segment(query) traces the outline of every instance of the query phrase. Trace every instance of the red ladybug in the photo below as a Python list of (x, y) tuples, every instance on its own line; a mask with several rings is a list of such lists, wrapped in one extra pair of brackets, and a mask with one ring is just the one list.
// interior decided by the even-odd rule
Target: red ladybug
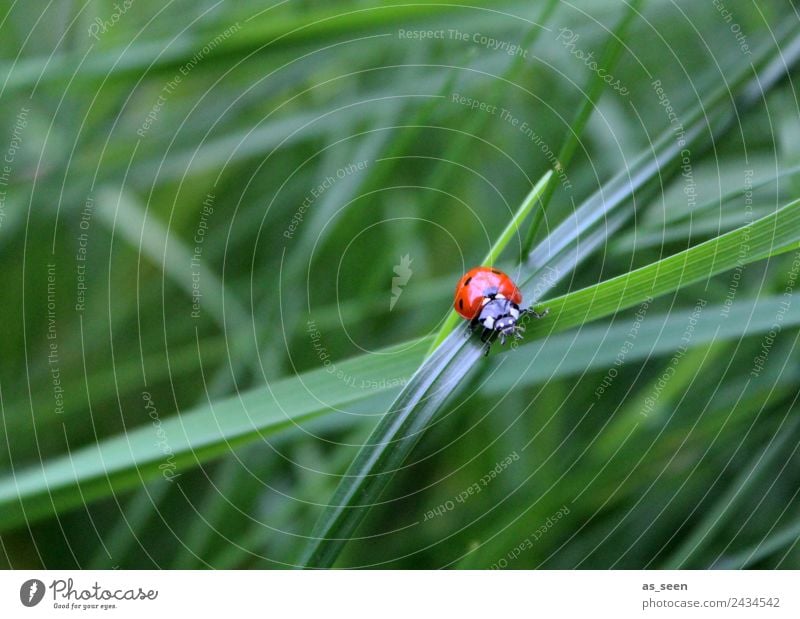
[(540, 318), (547, 313), (540, 314), (529, 308), (521, 309), (522, 293), (510, 277), (501, 271), (492, 267), (480, 266), (470, 270), (460, 280), (455, 290), (454, 308), (461, 316), (470, 321), (469, 326), (470, 333), (480, 326), (483, 330), (481, 340), (487, 344), (487, 354), (493, 337), (498, 336), (504, 345), (506, 337), (512, 336), (521, 340), (524, 327), (518, 323), (521, 317), (527, 314)]

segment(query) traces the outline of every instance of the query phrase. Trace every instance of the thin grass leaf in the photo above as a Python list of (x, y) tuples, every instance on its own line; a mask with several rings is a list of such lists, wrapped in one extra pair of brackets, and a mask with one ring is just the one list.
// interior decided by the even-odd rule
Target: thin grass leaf
[[(173, 417), (160, 420), (159, 425), (145, 425), (113, 438), (76, 450), (65, 456), (50, 458), (41, 465), (11, 472), (0, 480), (0, 531), (48, 516), (139, 485), (145, 480), (156, 478), (166, 469), (176, 473), (226, 452), (234, 447), (310, 421), (323, 414), (372, 397), (383, 398), (382, 393), (393, 389), (392, 385), (380, 382), (388, 376), (401, 378), (410, 374), (418, 364), (429, 341), (422, 339), (414, 346), (391, 347), (379, 355), (362, 357), (339, 363), (334, 367), (353, 379), (355, 387), (323, 368), (287, 378), (238, 396), (205, 405)], [(370, 388), (360, 387), (362, 379)], [(351, 415), (341, 413), (348, 422)]]
[[(620, 342), (625, 340), (631, 325), (617, 318), (612, 326), (604, 322), (579, 327), (579, 331), (569, 329), (562, 333), (550, 332), (546, 338), (527, 342), (515, 350), (515, 356), (528, 359), (552, 359), (554, 364), (536, 363), (521, 363), (492, 374), (493, 378), (485, 387), (487, 394), (503, 394), (512, 389), (549, 382), (555, 379), (605, 368), (613, 364), (619, 354)], [(708, 306), (696, 320), (695, 333), (687, 348), (704, 347), (716, 341), (732, 341), (768, 331), (773, 326), (776, 313), (781, 307), (782, 296), (772, 296), (755, 299), (741, 299), (730, 305), (724, 319), (719, 318), (723, 305)], [(626, 364), (670, 354), (675, 350), (675, 342), (680, 340), (694, 311), (694, 306), (681, 309), (673, 308), (667, 313), (655, 313), (651, 310), (639, 325), (635, 344), (625, 356)], [(793, 305), (785, 312), (786, 329), (800, 325), (800, 305)], [(502, 356), (492, 359), (491, 367), (496, 369), (502, 361)], [(638, 412), (642, 407), (630, 406)]]
[(383, 28), (390, 24), (428, 19), (455, 13), (464, 5), (486, 11), (481, 5), (492, 6), (490, 0), (452, 0), (446, 4), (427, 0), (419, 0), (412, 4), (390, 4), (374, 7), (363, 7), (355, 3), (296, 11), (293, 5), (280, 2), (269, 9), (256, 12), (239, 22), (233, 17), (220, 18), (218, 23), (206, 23), (181, 37), (150, 41), (135, 40), (130, 44), (112, 49), (96, 46), (86, 59), (82, 53), (57, 54), (52, 57), (38, 57), (0, 63), (0, 81), (9, 92), (49, 81), (65, 81), (76, 76), (90, 89), (92, 81), (104, 81), (110, 76), (132, 78), (149, 71), (171, 74), (192, 59), (202, 47), (235, 22), (239, 26), (232, 36), (218, 40), (214, 50), (215, 60), (225, 59), (235, 64), (235, 58), (248, 57), (266, 48), (274, 55), (296, 56), (296, 46), (308, 43), (321, 47), (327, 40), (344, 39)]
[(732, 211), (719, 216), (699, 218), (688, 223), (677, 223), (658, 231), (649, 232), (645, 230), (634, 235), (628, 235), (613, 244), (609, 249), (610, 253), (626, 256), (633, 251), (648, 248), (660, 250), (667, 244), (681, 243), (688, 245), (699, 240), (704, 240), (745, 224), (754, 218), (763, 216), (772, 210), (771, 206), (748, 213)]
[[(148, 213), (137, 197), (128, 192), (105, 186), (97, 190), (97, 214), (99, 220), (128, 243), (134, 251), (147, 257), (192, 298), (193, 291), (191, 266), (193, 253), (187, 245), (158, 220), (153, 212)], [(221, 328), (225, 329), (225, 313), (229, 315), (228, 320), (235, 323), (249, 322), (248, 314), (242, 305), (229, 294), (223, 309), (223, 283), (202, 261), (194, 267), (206, 290), (203, 295), (203, 309), (208, 312)]]
[[(383, 490), (400, 467), (436, 414), (452, 394), (460, 381), (483, 354), (483, 346), (470, 339), (469, 345), (461, 349), (445, 345), (439, 346), (408, 382), (422, 388), (404, 389), (381, 420), (365, 445), (359, 452), (339, 485), (329, 505), (313, 530), (301, 563), (304, 567), (324, 567), (332, 565), (345, 543), (351, 540), (366, 512), (378, 499)], [(434, 374), (425, 375), (425, 368), (429, 364), (441, 369)], [(453, 333), (450, 338), (459, 336)]]
[[(569, 166), (580, 142), (581, 136), (592, 113), (596, 109), (598, 101), (608, 87), (599, 70), (590, 79), (585, 98), (575, 114), (556, 159), (556, 170), (560, 175)], [(634, 0), (627, 5), (627, 9), (617, 26), (608, 38), (603, 55), (598, 64), (609, 76), (621, 57), (626, 34), (635, 17), (639, 14), (643, 0)], [(555, 182), (546, 188), (541, 198), (541, 206), (534, 214), (523, 244), (523, 255), (530, 253), (538, 231), (557, 186)]]
[[(766, 48), (752, 65), (731, 78), (728, 84), (716, 90), (705, 104), (698, 105), (686, 115), (684, 144), (677, 141), (672, 130), (666, 131), (654, 144), (653, 148), (642, 153), (631, 165), (609, 181), (555, 228), (530, 254), (526, 263), (527, 271), (534, 274), (520, 287), (530, 302), (536, 302), (574, 269), (579, 263), (619, 230), (634, 212), (620, 212), (620, 206), (630, 200), (635, 204), (645, 196), (653, 196), (678, 173), (681, 153), (688, 148), (699, 159), (715, 140), (726, 133), (732, 123), (760, 101), (800, 60), (800, 36), (788, 27), (778, 37), (778, 52), (771, 48)], [(755, 77), (747, 78), (756, 70)]]
[[(544, 322), (535, 321), (530, 326), (529, 335), (545, 335), (552, 327), (561, 330), (595, 320), (699, 281), (707, 280), (719, 273), (797, 248), (800, 241), (800, 199), (767, 216), (716, 238), (654, 263), (592, 286), (550, 300), (546, 303), (550, 311), (549, 320)], [(746, 254), (742, 248), (748, 246)]]

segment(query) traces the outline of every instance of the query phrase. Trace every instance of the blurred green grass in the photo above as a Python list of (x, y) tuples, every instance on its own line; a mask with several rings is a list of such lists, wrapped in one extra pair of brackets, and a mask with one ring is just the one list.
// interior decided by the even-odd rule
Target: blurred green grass
[[(12, 498), (27, 477), (52, 467), (68, 477), (75, 462), (64, 455), (128, 433), (169, 465), (141, 394), (150, 393), (171, 450), (187, 444), (182, 474), (172, 483), (143, 466), (101, 500), (92, 500), (93, 485), (42, 498), (42, 511), (3, 510), (0, 552), (4, 567), (283, 567), (295, 564), (313, 524), (360, 445), (426, 351), (427, 339), (400, 354), (384, 355), (387, 347), (433, 334), (449, 312), (453, 283), (485, 254), (533, 183), (553, 165), (541, 147), (505, 119), (452, 102), (452, 93), (493, 101), (530, 126), (556, 154), (592, 73), (558, 38), (561, 27), (579, 34), (578, 48), (599, 58), (620, 13), (620, 4), (602, 0), (558, 5), (540, 29), (536, 24), (544, 7), (521, 2), (394, 6), (387, 2), (288, 2), (279, 6), (206, 2), (168, 4), (140, 1), (96, 41), (87, 33), (95, 19), (110, 19), (113, 2), (14, 5), (5, 10), (0, 41), (4, 157), (18, 133), (0, 213), (0, 331), (0, 385), (2, 496)], [(622, 364), (614, 364), (636, 319), (636, 307), (489, 359), (432, 429), (344, 553), (341, 566), (489, 568), (506, 559), (510, 567), (799, 567), (798, 528), (797, 304), (778, 314), (795, 256), (793, 252), (721, 274), (652, 303)], [(773, 90), (691, 167), (696, 211), (681, 176), (637, 209), (636, 218), (555, 291), (559, 295), (644, 266), (777, 210), (798, 195), (797, 165), (798, 91), (791, 79)], [(559, 183), (541, 228), (546, 234), (670, 126), (650, 83), (657, 78), (680, 116), (752, 61), (713, 4), (650, 2), (633, 22), (614, 75), (631, 91), (627, 98), (607, 90), (597, 104), (567, 171), (571, 189)], [(734, 15), (752, 50), (772, 45), (772, 30), (798, 19), (793, 7), (777, 0), (735, 5)], [(517, 44), (539, 31), (525, 59), (467, 40), (405, 40), (400, 30), (452, 29)], [(234, 423), (245, 437), (206, 453), (186, 439), (196, 410), (217, 411), (204, 418), (209, 436)], [(701, 330), (664, 389), (660, 387), (698, 297), (708, 299)], [(454, 500), (511, 454), (519, 458), (467, 501)], [(336, 179), (308, 208), (292, 239), (284, 236), (303, 201), (329, 176)], [(408, 254), (413, 273), (390, 312), (394, 268)], [(200, 246), (201, 317), (192, 317), (192, 254)], [(513, 560), (508, 555), (565, 505), (570, 511)], [(757, 377), (750, 373), (779, 314), (782, 326)], [(86, 234), (85, 307), (77, 312), (81, 234)], [(183, 76), (142, 136), (138, 133), (175, 75)], [(187, 69), (202, 47), (236, 23), (241, 27)], [(48, 272), (53, 272), (55, 339), (48, 339)], [(299, 399), (315, 415), (301, 427), (289, 423)], [(275, 433), (253, 431), (266, 409), (280, 422)], [(357, 388), (365, 372), (399, 382)], [(53, 369), (63, 386), (63, 410), (55, 411)], [(213, 204), (202, 243), (195, 241), (207, 201)], [(297, 394), (292, 376), (323, 378)], [(425, 521), (425, 514), (450, 500), (455, 508)], [(120, 437), (112, 455), (130, 456), (127, 440)], [(648, 416), (639, 414), (655, 390), (661, 394)], [(613, 367), (615, 376), (600, 398), (594, 395)], [(323, 356), (345, 374), (326, 373)], [(364, 170), (336, 175), (361, 160)], [(71, 507), (51, 516), (61, 499)], [(47, 357), (55, 341), (58, 363)]]

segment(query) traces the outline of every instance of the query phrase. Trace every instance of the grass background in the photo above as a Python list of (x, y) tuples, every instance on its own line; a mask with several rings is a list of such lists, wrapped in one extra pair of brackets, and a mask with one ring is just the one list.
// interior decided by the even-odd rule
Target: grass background
[[(421, 362), (448, 312), (457, 278), (484, 256), (572, 134), (578, 148), (555, 189), (537, 238), (545, 242), (590, 194), (611, 198), (609, 179), (624, 170), (699, 106), (713, 125), (712, 92), (739, 100), (733, 75), (753, 76), (757, 53), (791, 55), (779, 32), (798, 22), (796, 10), (786, 1), (716, 4), (649, 0), (633, 15), (611, 75), (630, 92), (591, 88), (596, 75), (577, 53), (602, 59), (626, 8), (617, 2), (488, 3), (290, 2), (282, 3), (136, 2), (116, 20), (111, 2), (31, 3), (6, 7), (0, 19), (0, 105), (3, 120), (0, 219), (0, 414), (0, 557), (5, 568), (154, 567), (278, 568), (297, 565), (320, 514), (370, 431)], [(797, 274), (796, 252), (790, 251), (711, 276), (638, 306), (552, 333), (542, 321), (519, 350), (493, 354), (468, 375), (338, 558), (338, 567), (487, 568), (799, 567), (797, 344), (800, 304), (785, 295)], [(703, 151), (691, 151), (688, 168), (618, 207), (632, 216), (548, 295), (555, 298), (661, 260), (774, 212), (797, 197), (800, 122), (794, 81), (776, 83)], [(391, 311), (393, 269), (408, 254), (412, 273)], [(524, 227), (499, 262), (514, 274), (525, 240)], [(453, 101), (454, 93), (498, 108), (492, 113)], [(574, 117), (589, 97), (591, 114), (579, 134)], [(444, 38), (408, 39), (400, 31), (438, 31)], [(523, 48), (511, 56), (480, 37)], [(201, 293), (199, 318), (192, 315), (193, 283)], [(665, 99), (678, 115), (671, 125)]]

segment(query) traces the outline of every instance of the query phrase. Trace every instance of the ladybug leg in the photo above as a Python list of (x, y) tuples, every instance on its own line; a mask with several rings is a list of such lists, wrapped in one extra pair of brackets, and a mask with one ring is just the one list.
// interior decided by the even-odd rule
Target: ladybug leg
[(481, 335), (481, 341), (484, 345), (484, 356), (488, 356), (490, 350), (495, 336), (497, 332), (493, 330), (484, 328), (484, 329)]
[(549, 308), (547, 308), (541, 312), (535, 311), (532, 306), (522, 311), (523, 313), (532, 315), (535, 318), (540, 319), (544, 317), (549, 314)]

